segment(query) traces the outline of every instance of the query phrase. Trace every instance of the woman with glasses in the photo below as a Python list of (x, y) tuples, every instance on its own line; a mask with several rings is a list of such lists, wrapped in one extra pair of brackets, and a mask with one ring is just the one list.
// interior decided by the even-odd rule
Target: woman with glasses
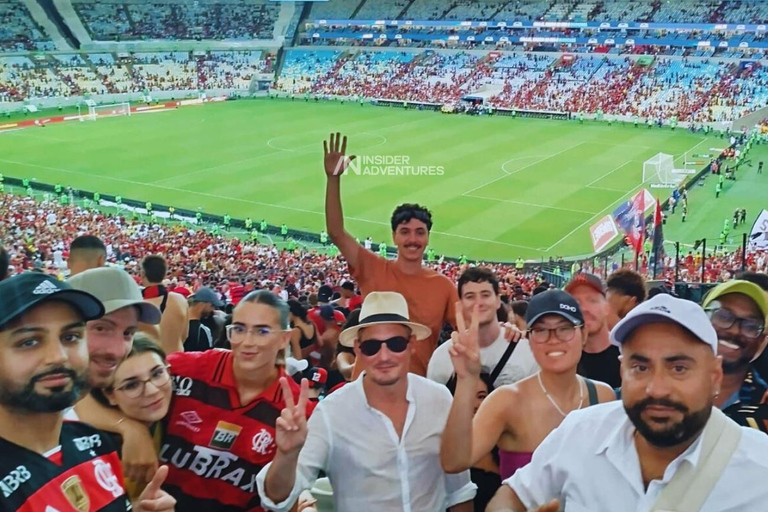
[[(113, 407), (119, 408), (126, 417), (144, 423), (151, 432), (155, 447), (159, 452), (162, 430), (159, 422), (166, 416), (170, 406), (173, 388), (165, 353), (156, 342), (142, 332), (134, 337), (132, 348), (127, 357), (121, 361), (115, 371), (113, 384), (104, 390), (104, 394)], [(133, 502), (141, 495), (144, 485), (126, 478), (126, 491)]]
[[(275, 294), (265, 290), (257, 290), (246, 295), (233, 310), (231, 323), (224, 328), (231, 350), (216, 349), (203, 352), (174, 353), (167, 358), (173, 369), (175, 388), (170, 410), (164, 422), (162, 445), (159, 451), (160, 462), (169, 466), (169, 473), (163, 489), (177, 500), (177, 511), (232, 512), (261, 510), (256, 485), (256, 476), (261, 468), (273, 459), (277, 450), (275, 442), (275, 424), (286, 404), (286, 396), (280, 382), (299, 400), (300, 388), (285, 372), (285, 352), (291, 337), (288, 304)], [(307, 404), (307, 413), (312, 411), (314, 404)]]
[(507, 479), (518, 469), (529, 463), (533, 452), (549, 433), (559, 425), (569, 412), (595, 404), (615, 400), (615, 395), (609, 386), (580, 377), (576, 373), (586, 335), (583, 329), (584, 319), (577, 302), (568, 294), (559, 290), (551, 290), (533, 296), (526, 312), (527, 334), (534, 357), (540, 368), (538, 373), (515, 383), (497, 388), (484, 400), (477, 413), (473, 414), (477, 387), (476, 382), (481, 370), (477, 340), (476, 325), (453, 334), (450, 351), (457, 378), (457, 386), (451, 412), (441, 444), (441, 462), (448, 473), (463, 471), (473, 466), (498, 446), (501, 478)]

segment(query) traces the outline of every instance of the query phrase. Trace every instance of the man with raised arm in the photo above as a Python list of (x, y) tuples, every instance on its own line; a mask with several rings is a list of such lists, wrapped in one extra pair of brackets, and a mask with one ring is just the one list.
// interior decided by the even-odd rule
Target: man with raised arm
[(331, 134), (329, 140), (324, 142), (324, 166), (327, 180), (325, 204), (326, 226), (328, 234), (349, 264), (350, 272), (365, 296), (373, 291), (396, 291), (404, 296), (408, 304), (413, 320), (429, 327), (432, 335), (423, 340), (413, 340), (410, 371), (425, 377), (430, 359), (437, 345), (438, 336), (446, 322), (455, 325), (454, 305), (458, 298), (456, 287), (448, 278), (422, 265), (424, 252), (429, 244), (432, 216), (429, 210), (417, 204), (402, 204), (395, 209), (391, 218), (392, 240), (397, 249), (397, 257), (394, 261), (383, 258), (364, 248), (345, 229), (341, 198), (341, 178), (356, 156), (346, 156), (347, 137), (338, 133)]

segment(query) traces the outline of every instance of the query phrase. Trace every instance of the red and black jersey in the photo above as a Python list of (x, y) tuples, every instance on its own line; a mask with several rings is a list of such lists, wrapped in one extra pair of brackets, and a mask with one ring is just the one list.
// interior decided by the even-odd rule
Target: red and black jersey
[(60, 436), (60, 447), (45, 456), (0, 438), (0, 512), (125, 512), (132, 509), (124, 488), (122, 470), (114, 444), (108, 435), (79, 422), (64, 422)]
[[(168, 357), (175, 383), (174, 397), (165, 422), (163, 439), (159, 455), (162, 464), (168, 464), (170, 471), (163, 489), (176, 498), (178, 511), (232, 512), (262, 512), (256, 486), (256, 475), (276, 455), (275, 423), (285, 405), (278, 378), (259, 396), (248, 404), (241, 406), (233, 369), (232, 352), (216, 349), (204, 352), (174, 353)], [(297, 401), (300, 389), (290, 377), (288, 381)], [(309, 404), (308, 414), (315, 405)], [(281, 368), (280, 375), (286, 375)]]

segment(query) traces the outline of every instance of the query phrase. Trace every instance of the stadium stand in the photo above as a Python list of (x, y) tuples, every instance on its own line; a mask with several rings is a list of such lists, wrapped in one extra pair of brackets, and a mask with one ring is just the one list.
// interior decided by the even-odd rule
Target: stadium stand
[(39, 51), (47, 51), (55, 49), (53, 44), (33, 19), (24, 4), (17, 0), (0, 0), (0, 52)]
[(272, 39), (274, 27), (279, 11), (279, 3), (262, 0), (253, 0), (248, 2), (238, 3), (209, 2), (205, 1), (191, 2), (142, 2), (118, 4), (89, 1), (72, 2), (77, 12), (93, 39), (104, 40), (158, 39), (163, 40), (207, 39), (226, 40)]

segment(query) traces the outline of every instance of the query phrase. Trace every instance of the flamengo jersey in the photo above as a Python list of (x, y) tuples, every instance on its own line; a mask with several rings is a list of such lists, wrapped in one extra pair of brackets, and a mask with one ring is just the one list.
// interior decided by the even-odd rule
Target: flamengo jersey
[[(163, 488), (177, 499), (176, 511), (231, 512), (262, 512), (256, 484), (257, 473), (276, 455), (275, 423), (285, 405), (281, 388), (277, 379), (264, 393), (241, 408), (232, 365), (232, 353), (227, 350), (214, 349), (204, 352), (173, 353), (168, 358), (175, 384), (174, 396), (169, 413), (165, 420), (163, 439), (159, 454), (160, 462), (169, 466), (169, 475)], [(294, 397), (298, 399), (299, 387), (289, 378)], [(308, 414), (315, 405), (311, 404), (308, 408)], [(280, 375), (286, 375), (281, 368)]]
[(124, 489), (121, 465), (115, 448), (108, 436), (84, 424), (76, 422), (64, 422), (60, 437), (60, 452), (49, 458), (0, 438), (0, 512), (125, 512), (131, 510), (131, 505)]

